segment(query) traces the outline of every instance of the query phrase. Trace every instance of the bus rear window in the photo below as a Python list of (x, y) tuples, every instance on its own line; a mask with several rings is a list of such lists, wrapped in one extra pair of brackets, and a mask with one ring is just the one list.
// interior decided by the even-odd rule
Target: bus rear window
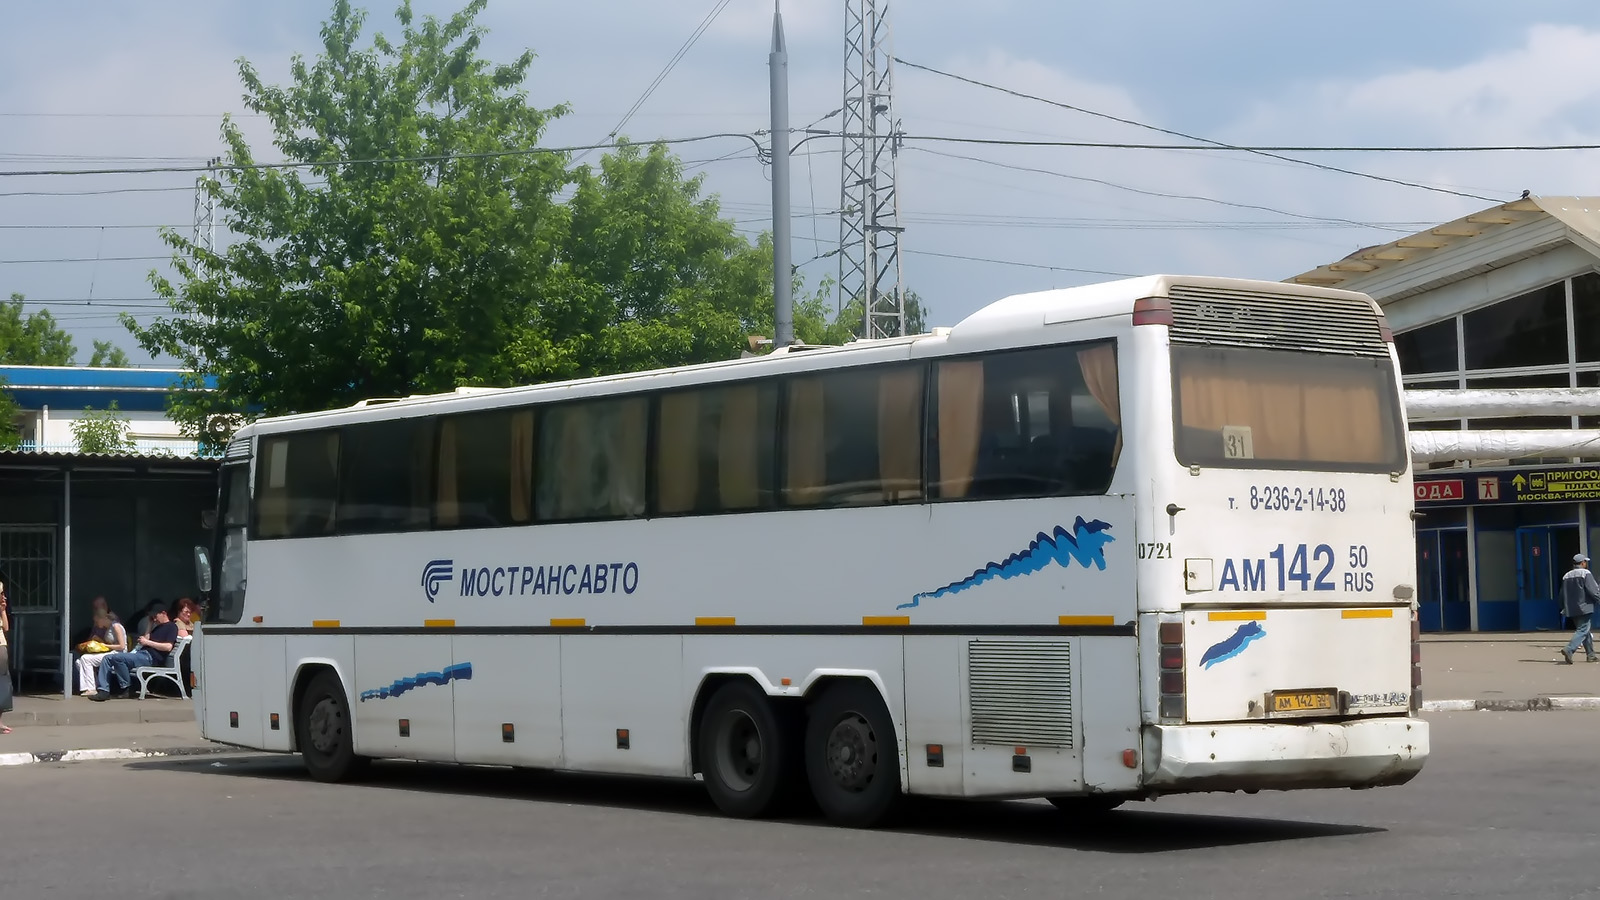
[(1390, 359), (1218, 347), (1174, 346), (1172, 351), (1177, 459), (1184, 464), (1210, 467), (1395, 472), (1405, 470), (1407, 453)]

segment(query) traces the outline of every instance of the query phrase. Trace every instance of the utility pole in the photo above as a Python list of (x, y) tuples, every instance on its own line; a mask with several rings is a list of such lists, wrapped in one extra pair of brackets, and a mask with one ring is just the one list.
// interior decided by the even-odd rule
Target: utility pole
[(860, 296), (864, 302), (863, 337), (877, 339), (906, 333), (903, 296), (896, 182), (897, 154), (903, 133), (893, 113), (892, 53), (887, 0), (845, 0), (846, 47), (844, 76), (842, 178), (839, 259), (839, 306)]
[(192, 243), (205, 252), (210, 253), (215, 251), (215, 199), (207, 188), (207, 182), (215, 178), (216, 169), (220, 162), (220, 157), (214, 157), (207, 161), (207, 173), (196, 178), (194, 205), (194, 225)]
[(769, 57), (770, 81), (772, 206), (774, 255), (773, 266), (775, 316), (774, 349), (790, 346), (794, 341), (791, 226), (789, 106), (788, 102), (787, 55), (778, 0), (774, 0), (773, 38)]

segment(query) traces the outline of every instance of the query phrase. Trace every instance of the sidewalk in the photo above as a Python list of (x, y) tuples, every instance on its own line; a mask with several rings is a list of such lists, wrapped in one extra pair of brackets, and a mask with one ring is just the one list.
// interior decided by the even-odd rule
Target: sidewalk
[(1573, 666), (1563, 665), (1560, 652), (1571, 635), (1566, 632), (1543, 632), (1530, 634), (1472, 634), (1424, 635), (1422, 639), (1423, 695), (1425, 711), (1482, 709), (1600, 709), (1600, 664), (1586, 664), (1580, 651)]
[(64, 698), (59, 694), (15, 696), (12, 711), (4, 714), (4, 723), (11, 726), (82, 726), (115, 724), (195, 722), (193, 703), (185, 699), (152, 696), (146, 700), (130, 699), (95, 702), (83, 697)]

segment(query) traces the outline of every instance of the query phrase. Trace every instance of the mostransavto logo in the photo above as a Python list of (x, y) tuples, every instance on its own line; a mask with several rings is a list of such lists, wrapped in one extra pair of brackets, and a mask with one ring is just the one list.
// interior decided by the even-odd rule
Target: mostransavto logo
[(427, 563), (423, 570), (421, 584), (430, 603), (435, 602), (441, 584), (453, 581), (453, 559), (435, 559)]

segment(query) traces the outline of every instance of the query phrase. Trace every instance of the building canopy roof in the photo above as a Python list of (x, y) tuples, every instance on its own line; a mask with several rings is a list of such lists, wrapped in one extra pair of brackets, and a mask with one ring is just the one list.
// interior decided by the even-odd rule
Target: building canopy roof
[[(1287, 282), (1370, 292), (1382, 302), (1466, 277), (1516, 259), (1530, 257), (1564, 244), (1579, 246), (1600, 261), (1600, 197), (1525, 197), (1445, 223), (1382, 245), (1363, 248), (1339, 260), (1285, 279)], [(1472, 259), (1471, 245), (1484, 245), (1490, 257)], [(1400, 292), (1371, 290), (1375, 285), (1396, 286), (1405, 283), (1408, 289)], [(1441, 265), (1443, 257), (1453, 257), (1451, 265)]]

